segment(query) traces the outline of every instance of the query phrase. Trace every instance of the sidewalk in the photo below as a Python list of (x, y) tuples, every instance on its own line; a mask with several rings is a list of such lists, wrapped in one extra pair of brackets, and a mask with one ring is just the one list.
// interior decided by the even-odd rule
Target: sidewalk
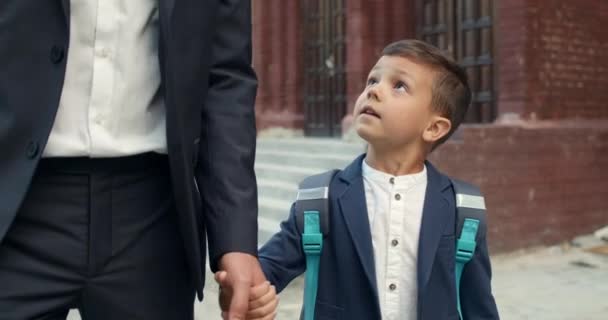
[(588, 252), (582, 249), (568, 246), (558, 246), (549, 248), (538, 249), (523, 253), (503, 255), (493, 257), (493, 289), (500, 313), (502, 319), (511, 320), (603, 320), (608, 319), (608, 255), (602, 255)]
[[(608, 247), (604, 247), (606, 254), (592, 253), (586, 250), (593, 248), (597, 248), (608, 244), (592, 236), (575, 238), (574, 244), (534, 249), (513, 253), (492, 256), (493, 274), (493, 289), (502, 320), (608, 320)], [(278, 320), (293, 320), (299, 317), (303, 283), (301, 277), (295, 281), (281, 294)], [(217, 303), (217, 287), (209, 276), (205, 302), (196, 304), (196, 320), (211, 320), (220, 319)], [(71, 316), (69, 320), (77, 320), (77, 316)]]
[[(521, 252), (493, 256), (493, 289), (502, 320), (608, 320), (608, 255), (591, 253), (584, 250), (602, 244), (583, 236), (583, 247), (561, 246), (534, 249)], [(299, 279), (281, 294), (280, 307), (277, 319), (282, 320), (298, 319), (301, 300), (302, 281)], [(212, 309), (207, 306), (211, 301), (205, 301), (202, 306), (197, 306), (198, 316), (197, 320), (217, 319), (213, 317), (202, 317), (203, 312)]]

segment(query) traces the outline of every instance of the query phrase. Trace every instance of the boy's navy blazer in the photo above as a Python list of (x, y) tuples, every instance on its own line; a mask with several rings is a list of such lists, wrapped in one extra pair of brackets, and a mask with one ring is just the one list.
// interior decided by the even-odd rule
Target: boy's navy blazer
[[(364, 320), (381, 319), (376, 280), (374, 257), (361, 168), (363, 154), (343, 170), (336, 174), (330, 185), (330, 234), (324, 241), (319, 273), (319, 283), (315, 319), (333, 319)], [(458, 319), (455, 283), (455, 243), (456, 213), (454, 192), (450, 180), (435, 169), (430, 163), (426, 162), (428, 181), (424, 203), (418, 254), (418, 319), (431, 320)], [(260, 250), (259, 255), (263, 271), (270, 282), (280, 291), (293, 279), (303, 273), (306, 268), (305, 258), (301, 245), (301, 232), (297, 229), (293, 205), (289, 218), (281, 224), (281, 231), (273, 236)], [(463, 316), (465, 320), (480, 319), (499, 319), (490, 284), (491, 270), (485, 236), (479, 240), (474, 257), (466, 266), (461, 279), (461, 293)]]

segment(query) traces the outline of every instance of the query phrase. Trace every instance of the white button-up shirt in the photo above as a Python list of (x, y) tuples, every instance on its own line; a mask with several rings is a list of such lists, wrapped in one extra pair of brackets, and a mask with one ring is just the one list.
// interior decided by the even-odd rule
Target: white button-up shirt
[(395, 176), (376, 170), (363, 161), (362, 168), (367, 207), (370, 223), (380, 306), (383, 320), (417, 320), (417, 298), (418, 294), (417, 279), (417, 266), (419, 237), (427, 182), (426, 166), (420, 173), (401, 176)]
[(71, 0), (70, 5), (70, 39), (64, 85), (55, 122), (43, 154), (44, 157), (75, 156), (108, 157), (130, 155), (151, 151), (166, 154), (166, 139), (165, 110), (160, 88), (160, 69), (158, 57), (159, 30), (158, 11), (158, 0), (93, 0), (81, 1)]

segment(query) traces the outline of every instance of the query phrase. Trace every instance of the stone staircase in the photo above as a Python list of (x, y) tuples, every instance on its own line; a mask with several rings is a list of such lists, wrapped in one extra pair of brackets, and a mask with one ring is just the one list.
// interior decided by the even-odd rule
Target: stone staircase
[(274, 233), (278, 231), (280, 222), (288, 217), (290, 208), (296, 196), (298, 183), (305, 177), (334, 168), (342, 168), (349, 164), (356, 156), (363, 152), (365, 146), (358, 142), (347, 142), (340, 139), (320, 138), (268, 138), (264, 137), (258, 139), (255, 169), (257, 175), (259, 198), (259, 240), (261, 244), (268, 240)]

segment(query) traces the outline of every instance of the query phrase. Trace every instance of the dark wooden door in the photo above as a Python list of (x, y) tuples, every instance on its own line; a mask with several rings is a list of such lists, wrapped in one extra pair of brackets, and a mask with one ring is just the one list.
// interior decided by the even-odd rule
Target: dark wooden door
[(345, 0), (304, 0), (303, 4), (304, 24), (304, 60), (305, 82), (304, 94), (305, 120), (305, 133), (309, 136), (339, 136), (341, 132), (341, 121), (346, 112), (345, 48)]
[(451, 54), (467, 72), (471, 88), (473, 92), (473, 100), (466, 117), (465, 121), (471, 123), (481, 123), (494, 121), (496, 115), (495, 104), (493, 44), (493, 34), (492, 30), (493, 22), (494, 0), (417, 0), (417, 7), (418, 14), (417, 37), (428, 42)]

